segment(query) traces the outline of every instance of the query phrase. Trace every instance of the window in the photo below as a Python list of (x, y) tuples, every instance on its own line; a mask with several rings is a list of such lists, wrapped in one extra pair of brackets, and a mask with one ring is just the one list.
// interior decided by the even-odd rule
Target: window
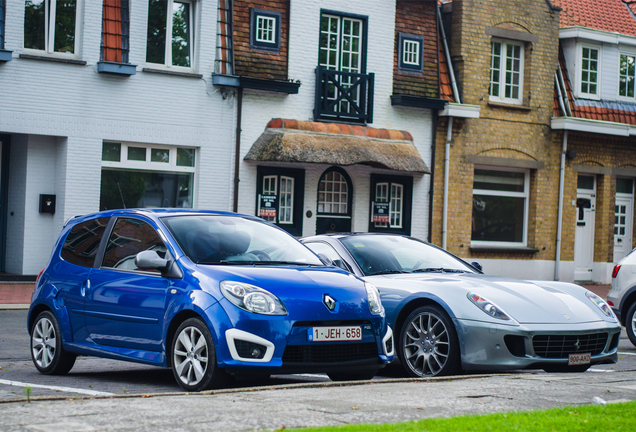
[(77, 0), (25, 0), (24, 48), (34, 50), (42, 51), (50, 54), (54, 53), (75, 57), (77, 40), (76, 29), (78, 10)]
[(146, 62), (168, 66), (191, 68), (193, 53), (193, 2), (186, 0), (181, 1), (173, 0), (150, 0), (149, 5)]
[(399, 61), (398, 66), (398, 70), (402, 72), (422, 72), (423, 68), (423, 37), (421, 36), (399, 33), (398, 36), (398, 57)]
[(5, 13), (5, 0), (0, 0), (0, 50), (4, 49), (4, 37), (5, 17), (4, 19)]
[(101, 59), (104, 61), (120, 63), (128, 63), (129, 45), (129, 4), (128, 0), (104, 0), (103, 5), (102, 39), (101, 46)]
[[(165, 257), (167, 249), (153, 226), (141, 219), (133, 218), (119, 218), (116, 223), (110, 236), (107, 243), (103, 260), (102, 267), (115, 268), (121, 270), (139, 270), (135, 264), (135, 258), (138, 253), (147, 250), (156, 251), (161, 257)], [(157, 269), (149, 271), (158, 273)]]
[(281, 13), (279, 12), (250, 8), (250, 49), (276, 52), (280, 52), (281, 20)]
[(85, 267), (93, 267), (96, 254), (105, 230), (110, 218), (103, 218), (95, 219), (80, 223), (73, 227), (65, 239), (61, 252), (61, 257), (68, 262)]
[(529, 170), (502, 170), (494, 168), (475, 168), (474, 175), (472, 223), (472, 234), (471, 239), (473, 243), (486, 242), (490, 244), (516, 245), (526, 246), (527, 215), (529, 188)]
[(636, 60), (636, 56), (621, 54), (620, 56), (619, 79), (619, 96), (633, 98), (635, 94), (634, 89), (636, 74), (636, 70), (635, 66)]
[(371, 175), (371, 215), (369, 229), (370, 232), (395, 232), (399, 233), (410, 234), (411, 226), (411, 215), (413, 178), (404, 176)]
[(121, 208), (144, 207), (180, 207), (191, 208), (193, 204), (193, 189), (195, 169), (195, 158), (196, 152), (193, 148), (146, 145), (104, 142), (102, 150), (102, 171), (100, 205), (101, 210)]
[(302, 220), (304, 185), (304, 170), (263, 167), (257, 167), (257, 216), (274, 223), (294, 235), (302, 235)]
[[(359, 78), (352, 74), (364, 74), (366, 69), (364, 59), (366, 41), (365, 20), (346, 16), (339, 16), (328, 14), (321, 15), (320, 36), (319, 65), (325, 69), (346, 72), (336, 79), (345, 91), (359, 82)], [(360, 87), (354, 89), (350, 95), (351, 101), (347, 98), (342, 98), (341, 93), (334, 84), (329, 83), (326, 96), (327, 101), (334, 101), (340, 97), (340, 101), (332, 107), (333, 111), (344, 113), (356, 113), (360, 102)]]
[(521, 104), (523, 96), (522, 94), (523, 84), (524, 48), (521, 44), (508, 41), (493, 41), (491, 44), (491, 60), (490, 97), (491, 101), (517, 104)]
[(581, 63), (580, 86), (580, 95), (587, 96), (598, 97), (599, 67), (599, 49), (588, 47), (581, 47)]

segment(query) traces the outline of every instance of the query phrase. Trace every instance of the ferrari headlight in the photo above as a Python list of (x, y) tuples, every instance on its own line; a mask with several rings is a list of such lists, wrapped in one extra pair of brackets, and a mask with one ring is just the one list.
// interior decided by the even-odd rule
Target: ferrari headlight
[(375, 286), (365, 281), (365, 287), (367, 294), (370, 312), (376, 315), (382, 315), (384, 312), (384, 308), (381, 301), (379, 292)]
[(223, 295), (231, 302), (240, 308), (252, 313), (268, 315), (287, 315), (287, 311), (281, 300), (276, 296), (266, 290), (253, 285), (239, 282), (229, 281), (222, 281), (220, 285)]
[(613, 312), (608, 304), (600, 297), (592, 292), (588, 291), (586, 294), (587, 298), (599, 308), (604, 314), (610, 318), (616, 319)]
[(468, 299), (485, 313), (491, 317), (506, 321), (514, 320), (510, 316), (499, 307), (490, 301), (474, 293), (470, 292), (467, 295)]

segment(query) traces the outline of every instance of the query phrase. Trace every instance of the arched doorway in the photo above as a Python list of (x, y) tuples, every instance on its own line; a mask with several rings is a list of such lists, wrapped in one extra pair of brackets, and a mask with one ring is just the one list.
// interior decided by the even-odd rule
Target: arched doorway
[(326, 170), (321, 176), (318, 187), (318, 196), (316, 220), (316, 234), (322, 234), (332, 232), (351, 232), (351, 220), (353, 188), (352, 183), (350, 178), (344, 169), (337, 167), (333, 167)]

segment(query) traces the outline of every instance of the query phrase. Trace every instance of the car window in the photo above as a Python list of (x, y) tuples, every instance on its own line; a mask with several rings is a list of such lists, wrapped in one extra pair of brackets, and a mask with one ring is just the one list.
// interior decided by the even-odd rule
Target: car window
[(125, 270), (142, 270), (137, 268), (134, 262), (135, 256), (140, 252), (148, 250), (153, 250), (157, 252), (161, 258), (165, 258), (167, 249), (154, 227), (144, 220), (136, 218), (125, 217), (118, 219), (108, 240), (104, 257), (101, 267), (107, 267)]
[(234, 216), (216, 215), (165, 216), (162, 220), (166, 225), (183, 251), (193, 262), (201, 264), (263, 264), (272, 263), (308, 265), (324, 265), (318, 258), (292, 236), (270, 224), (256, 220)]
[(320, 242), (313, 242), (309, 243), (304, 244), (316, 254), (322, 253), (332, 260), (333, 264), (347, 271), (351, 271), (336, 250), (330, 245), (326, 243)]
[(64, 260), (74, 264), (86, 267), (94, 267), (95, 257), (105, 230), (110, 218), (106, 217), (102, 218), (93, 219), (77, 224), (71, 229), (66, 238), (62, 247), (61, 255)]
[(473, 268), (458, 258), (447, 252), (425, 243), (408, 237), (398, 236), (357, 235), (340, 239), (342, 243), (352, 255), (364, 273), (368, 275), (386, 272), (411, 272), (436, 271), (445, 271), (476, 272)]

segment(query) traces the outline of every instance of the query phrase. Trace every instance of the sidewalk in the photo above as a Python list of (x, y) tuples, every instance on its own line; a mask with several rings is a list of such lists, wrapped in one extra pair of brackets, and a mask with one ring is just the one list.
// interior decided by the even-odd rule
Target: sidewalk
[[(0, 282), (0, 309), (28, 309), (35, 284), (32, 282)], [(606, 285), (580, 284), (581, 286), (595, 293), (605, 300), (610, 289), (610, 285)]]

